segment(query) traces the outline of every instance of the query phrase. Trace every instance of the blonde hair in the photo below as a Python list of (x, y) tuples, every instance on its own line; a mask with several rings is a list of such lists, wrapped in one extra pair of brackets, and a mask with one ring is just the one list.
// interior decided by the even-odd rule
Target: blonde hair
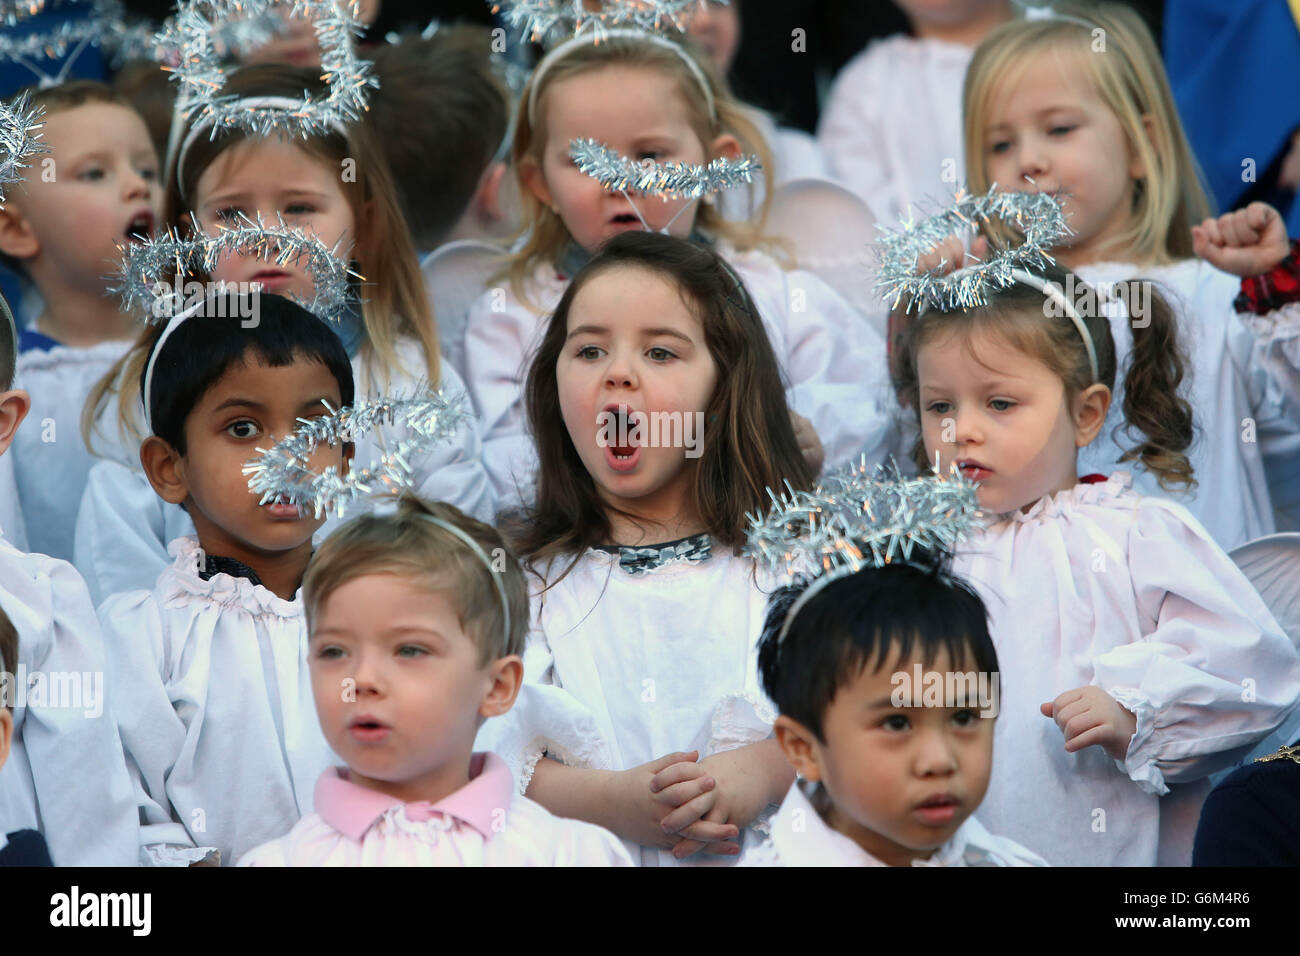
[[(1146, 175), (1135, 183), (1133, 208), (1126, 229), (1113, 241), (1116, 252), (1144, 265), (1160, 265), (1194, 256), (1190, 228), (1212, 214), (1201, 173), (1186, 138), (1155, 42), (1140, 15), (1127, 7), (1107, 3), (1087, 6), (1058, 5), (1057, 11), (1077, 19), (1015, 20), (997, 27), (978, 47), (967, 71), (964, 88), (965, 148), (969, 186), (977, 194), (989, 188), (985, 131), (991, 117), (995, 96), (1038, 54), (1070, 55), (1099, 97), (1118, 120)], [(1093, 49), (1101, 41), (1105, 51)]]
[[(710, 60), (688, 42), (679, 43), (680, 50), (672, 50), (664, 43), (652, 43), (617, 35), (597, 43), (572, 50), (543, 70), (536, 70), (520, 96), (513, 145), (513, 163), (519, 182), (523, 211), (521, 227), (515, 238), (527, 239), (511, 257), (503, 275), (508, 277), (515, 295), (527, 302), (526, 281), (540, 264), (556, 262), (571, 237), (560, 216), (535, 197), (522, 178), (526, 163), (540, 167), (546, 139), (545, 98), (547, 90), (558, 81), (607, 67), (618, 66), (656, 70), (673, 77), (688, 107), (691, 126), (705, 148), (718, 136), (729, 133), (737, 138), (745, 152), (757, 154), (769, 184), (776, 182), (771, 150), (741, 104), (732, 95)], [(761, 234), (770, 209), (771, 191), (769, 187), (755, 216), (749, 222), (726, 221), (712, 205), (701, 201), (695, 219), (698, 228), (709, 235), (724, 238), (742, 250), (761, 245), (778, 246)], [(706, 81), (716, 109), (710, 111), (705, 91), (684, 56), (695, 64)], [(529, 119), (529, 102), (537, 101), (537, 123)], [(542, 85), (534, 90), (538, 77)]]

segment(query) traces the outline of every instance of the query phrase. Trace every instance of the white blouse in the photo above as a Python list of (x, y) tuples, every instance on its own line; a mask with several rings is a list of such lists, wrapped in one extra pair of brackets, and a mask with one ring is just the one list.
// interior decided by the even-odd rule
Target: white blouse
[[(731, 555), (715, 543), (711, 558), (695, 563), (677, 559), (652, 570), (632, 575), (619, 567), (618, 556), (589, 549), (570, 573), (547, 591), (533, 596), (534, 620), (524, 657), (525, 683), (511, 712), (487, 722), (477, 737), (476, 749), (489, 749), (503, 757), (525, 793), (542, 752), (570, 766), (624, 771), (676, 751), (698, 750), (703, 757), (769, 738), (775, 713), (758, 686), (756, 653), (770, 590), (755, 582), (753, 561)], [(632, 858), (644, 865), (679, 865), (671, 853), (625, 841)], [(569, 563), (567, 557), (551, 565), (556, 576)], [(755, 839), (751, 827), (742, 832), (742, 844)], [(698, 854), (700, 862), (715, 863), (719, 859)]]
[(632, 866), (623, 844), (607, 830), (581, 821), (559, 818), (517, 792), (506, 763), (491, 753), (476, 753), (472, 757), (468, 784), (437, 803), (408, 803), (353, 783), (346, 768), (328, 768), (316, 784), (315, 811), (298, 822), (288, 834), (252, 850), (240, 860), (238, 866), (546, 866)]
[[(720, 245), (719, 250), (744, 282), (767, 329), (774, 352), (789, 384), (786, 396), (791, 408), (811, 420), (824, 447), (827, 466), (866, 453), (869, 464), (883, 459), (895, 427), (893, 410), (897, 403), (889, 384), (884, 341), (864, 316), (817, 276), (801, 270), (785, 272), (774, 259), (758, 251), (740, 253)], [(470, 310), (465, 345), (469, 387), (483, 424), (484, 461), (500, 506), (532, 500), (536, 455), (528, 429), (522, 393), (530, 361), (542, 341), (548, 320), (569, 282), (549, 266), (541, 266), (529, 284), (529, 298), (541, 311), (533, 310), (518, 299), (508, 287), (485, 294)]]
[[(1156, 865), (1158, 838), (1190, 846), (1196, 816), (1173, 828), (1161, 824), (1168, 785), (1200, 779), (1238, 759), (1279, 724), (1300, 699), (1300, 657), (1243, 574), (1188, 511), (1165, 499), (1134, 494), (1127, 474), (1119, 472), (1103, 483), (1081, 484), (1038, 501), (1026, 512), (1002, 516), (962, 548), (953, 571), (973, 583), (984, 600), (999, 661), (1001, 698), (989, 791), (976, 816), (992, 831), (1041, 850), (1052, 865)], [(1064, 692), (1084, 686), (1099, 686), (1137, 717), (1126, 760), (1111, 760), (1098, 745), (1067, 754), (1061, 729), (1038, 709)]]
[(107, 645), (116, 713), (141, 815), (139, 858), (141, 865), (188, 865), (219, 849), (221, 864), (230, 866), (247, 851), (286, 832), (310, 810), (314, 781), (337, 760), (318, 725), (306, 656), (307, 634), (300, 595), (287, 602), (249, 579), (219, 572), (206, 581), (197, 575), (202, 556), (195, 537), (175, 540), (169, 548), (174, 562), (161, 574), (154, 589), (111, 596), (98, 610)]
[[(75, 562), (97, 603), (120, 591), (151, 588), (169, 562), (167, 544), (177, 536), (195, 534), (194, 524), (181, 506), (166, 503), (154, 493), (138, 463), (138, 447), (127, 447), (118, 437), (115, 406), (98, 420), (95, 441), (113, 460), (98, 462), (92, 469), (76, 522)], [(427, 500), (447, 501), (476, 518), (490, 520), (494, 506), (490, 486), (483, 468), (477, 423), (472, 413), (449, 441), (434, 446), (423, 459), (412, 460), (416, 493)], [(362, 365), (360, 357), (352, 360), (357, 397), (410, 390), (420, 379), (419, 374), (395, 375), (389, 380)], [(353, 467), (359, 467), (377, 458), (382, 447), (375, 432), (358, 437)], [(463, 382), (448, 362), (441, 365), (441, 389), (445, 395), (468, 394)], [(423, 367), (419, 346), (407, 338), (398, 344), (404, 369), (417, 371)], [(347, 520), (369, 508), (363, 501), (340, 520), (332, 517), (315, 533), (318, 542)], [(401, 438), (403, 425), (386, 426), (383, 436), (388, 443)]]
[[(1140, 493), (1170, 497), (1186, 507), (1226, 551), (1276, 529), (1274, 508), (1291, 512), (1295, 528), (1300, 530), (1300, 305), (1293, 304), (1262, 317), (1236, 315), (1232, 305), (1242, 280), (1195, 258), (1164, 267), (1144, 268), (1128, 263), (1103, 263), (1080, 268), (1079, 277), (1104, 292), (1132, 278), (1150, 279), (1171, 302), (1177, 314), (1179, 343), (1187, 359), (1182, 393), (1192, 406), (1196, 436), (1188, 453), (1198, 485), (1191, 493), (1165, 492), (1145, 469), (1133, 462), (1135, 487)], [(1079, 454), (1080, 472), (1111, 473), (1123, 450), (1140, 442), (1123, 431), (1123, 377), (1131, 359), (1134, 334), (1126, 310), (1118, 302), (1107, 309), (1119, 361), (1115, 396), (1103, 433)]]
[(131, 346), (130, 340), (111, 340), (81, 349), (59, 345), (48, 350), (32, 349), (20, 353), (16, 361), (15, 386), (29, 391), (32, 401), (31, 411), (16, 435), (11, 451), (30, 550), (72, 562), (76, 514), (94, 458), (82, 439), (80, 426), (83, 407), (92, 387)]
[[(117, 700), (106, 677), (107, 664), (104, 641), (83, 581), (69, 563), (43, 555), (22, 553), (0, 537), (0, 604), (20, 638), (17, 661), (5, 661), (15, 705), (11, 750), (0, 772), (0, 834), (32, 828), (42, 831), (56, 866), (125, 866), (135, 864), (140, 824), (115, 719)], [(25, 676), (26, 688), (16, 686), (19, 676)]]
[[(776, 814), (771, 818), (771, 836), (746, 851), (736, 865), (745, 867), (794, 866), (882, 867), (888, 865), (867, 852), (853, 840), (829, 827), (796, 780)], [(912, 866), (947, 866), (964, 867), (987, 866), (1047, 866), (1042, 858), (1011, 840), (990, 834), (972, 815), (955, 832), (952, 837), (927, 858), (913, 861)]]
[(28, 551), (26, 530), (18, 497), (17, 486), (13, 471), (13, 456), (4, 452), (0, 457), (0, 535), (19, 551)]
[(953, 194), (965, 181), (962, 109), (963, 82), (974, 49), (934, 39), (898, 35), (874, 41), (843, 68), (834, 81), (818, 130), (818, 142), (829, 161), (832, 175), (867, 202), (881, 224), (894, 224), (912, 207), (921, 217), (951, 205)]

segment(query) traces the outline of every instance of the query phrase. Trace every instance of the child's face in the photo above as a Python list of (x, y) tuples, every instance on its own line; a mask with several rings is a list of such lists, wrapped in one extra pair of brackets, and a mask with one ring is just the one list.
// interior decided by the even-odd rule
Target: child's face
[[(686, 435), (701, 441), (699, 423), (717, 385), (717, 371), (700, 322), (671, 279), (645, 269), (627, 266), (608, 268), (587, 282), (573, 298), (568, 316), (568, 335), (555, 366), (561, 411), (568, 434), (604, 501), (618, 508), (675, 515), (688, 499), (694, 467), (683, 446)], [(613, 425), (605, 430), (606, 445), (602, 447), (602, 413), (618, 413), (621, 407), (629, 414), (626, 436)], [(643, 413), (640, 445), (633, 429), (637, 413)], [(621, 448), (610, 442), (626, 437), (630, 444)], [(684, 440), (673, 447), (675, 435)], [(658, 437), (660, 447), (650, 447)]]
[[(579, 170), (569, 157), (570, 142), (578, 138), (591, 138), (636, 161), (648, 158), (658, 162), (704, 163), (713, 158), (691, 125), (689, 108), (674, 78), (654, 69), (610, 65), (556, 81), (543, 94), (539, 105), (546, 137), (540, 168), (528, 162), (521, 168), (524, 181), (542, 203), (555, 208), (575, 242), (593, 254), (607, 240), (621, 232), (644, 228), (622, 193), (607, 191), (599, 182)], [(662, 229), (689, 200), (635, 196), (631, 197), (652, 229)], [(672, 225), (671, 234), (686, 237), (694, 226), (695, 208), (685, 211)], [(735, 144), (733, 137), (721, 137), (719, 143)]]
[[(946, 842), (981, 803), (989, 783), (993, 750), (994, 718), (981, 716), (978, 701), (951, 701), (969, 706), (951, 707), (933, 706), (895, 707), (890, 699), (898, 685), (891, 678), (898, 672), (912, 677), (919, 659), (899, 660), (895, 651), (890, 662), (873, 673), (869, 667), (837, 692), (823, 718), (824, 744), (806, 731), (812, 749), (799, 772), (807, 779), (821, 781), (833, 805), (827, 823), (886, 864), (900, 866), (925, 857)], [(951, 670), (946, 653), (922, 671), (943, 674)]]
[(932, 463), (938, 450), (940, 472), (946, 475), (954, 461), (969, 479), (980, 482), (978, 500), (986, 511), (1003, 514), (1029, 505), (1045, 495), (1073, 487), (1077, 482), (1076, 457), (1078, 433), (1061, 379), (1042, 362), (1015, 349), (1000, 338), (976, 332), (972, 342), (962, 335), (939, 333), (921, 346), (917, 358), (922, 434), (928, 458)]
[(1133, 181), (1142, 175), (1142, 166), (1117, 117), (1099, 98), (1081, 71), (1068, 72), (1060, 57), (1043, 54), (1029, 62), (1015, 84), (994, 92), (991, 114), (985, 129), (983, 157), (989, 181), (1011, 190), (1062, 192), (1066, 220), (1075, 233), (1058, 251), (1059, 259), (1072, 269), (1107, 257), (1124, 258), (1126, 250), (1111, 243), (1125, 228), (1132, 217)]
[(739, 0), (732, 0), (728, 4), (717, 0), (709, 0), (689, 10), (688, 35), (703, 47), (719, 71), (724, 75), (728, 72), (739, 46), (741, 28)]
[(162, 193), (158, 183), (158, 160), (145, 123), (135, 111), (115, 104), (91, 103), (53, 113), (44, 122), (43, 139), (52, 152), (31, 162), (22, 187), (11, 190), (6, 198), (27, 222), (36, 241), (32, 271), (43, 282), (55, 282), (67, 287), (104, 291), (108, 275), (121, 257), (117, 244), (152, 235), (161, 214)]
[[(338, 257), (348, 260), (356, 238), (356, 221), (341, 184), (341, 171), (283, 138), (245, 139), (220, 153), (198, 178), (194, 208), (205, 231), (211, 234), (226, 226), (237, 224), (240, 213), (255, 221), (260, 214), (266, 227), (275, 227), (278, 215), (289, 227), (296, 227), (321, 240), (328, 249), (338, 244)], [(211, 275), (214, 280), (232, 283), (259, 282), (268, 293), (297, 296), (304, 303), (314, 297), (314, 284), (304, 261), (280, 264), (252, 255), (229, 254), (222, 257)]]
[(317, 712), (328, 743), (351, 769), (353, 781), (407, 800), (438, 799), (465, 783), (475, 735), (482, 719), (504, 711), (495, 699), (496, 673), (509, 657), (481, 666), (478, 646), (460, 625), (457, 607), (448, 589), (434, 589), (429, 581), (395, 574), (369, 574), (352, 579), (332, 591), (320, 606), (310, 638), (309, 658)]

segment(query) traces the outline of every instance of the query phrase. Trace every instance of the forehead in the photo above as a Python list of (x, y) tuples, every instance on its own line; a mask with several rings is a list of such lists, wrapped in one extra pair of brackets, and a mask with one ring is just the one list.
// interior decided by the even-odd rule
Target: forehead
[(650, 324), (674, 327), (698, 337), (703, 335), (703, 326), (695, 312), (684, 299), (680, 290), (671, 278), (651, 269), (627, 265), (617, 265), (604, 269), (585, 282), (575, 295), (569, 312), (568, 327), (596, 321), (603, 325), (628, 326)]
[(48, 113), (44, 119), (44, 140), (52, 146), (56, 141), (62, 150), (89, 151), (107, 146), (126, 145), (132, 148), (142, 145), (152, 148), (147, 129), (142, 118), (133, 110), (115, 103), (92, 102)]
[(542, 100), (548, 139), (559, 136), (565, 140), (586, 136), (603, 141), (634, 138), (659, 129), (679, 131), (690, 128), (691, 110), (676, 76), (663, 69), (612, 64), (598, 67), (552, 82), (543, 93)]
[(1002, 121), (1027, 119), (1041, 113), (1060, 108), (1077, 108), (1094, 109), (1103, 106), (1090, 80), (1088, 71), (1078, 52), (1054, 48), (1031, 55), (1012, 67), (990, 90), (989, 107), (989, 125)]
[(997, 330), (967, 327), (950, 331), (939, 330), (930, 334), (923, 342), (917, 353), (917, 371), (923, 387), (942, 387), (994, 381), (1015, 382), (1038, 386), (1057, 381), (1057, 377), (1048, 366), (1035, 356), (1023, 351)]
[[(445, 636), (465, 635), (460, 625), (461, 610), (452, 589), (453, 584), (445, 574), (422, 575), (377, 571), (350, 578), (331, 590), (322, 602), (316, 615), (314, 630), (330, 627), (372, 634), (382, 633), (387, 627), (429, 626)], [(384, 608), (384, 613), (377, 616), (375, 608)]]
[(201, 196), (216, 190), (256, 190), (264, 188), (274, 190), (311, 189), (343, 195), (337, 171), (330, 163), (299, 145), (281, 137), (245, 138), (222, 150), (203, 171), (197, 182), (197, 192)]
[(245, 398), (273, 408), (287, 408), (296, 411), (305, 398), (332, 396), (336, 403), (339, 399), (339, 385), (327, 366), (315, 359), (296, 352), (292, 363), (279, 367), (266, 364), (255, 352), (249, 352), (242, 360), (231, 365), (212, 385), (199, 400), (196, 410), (209, 410), (232, 398)]

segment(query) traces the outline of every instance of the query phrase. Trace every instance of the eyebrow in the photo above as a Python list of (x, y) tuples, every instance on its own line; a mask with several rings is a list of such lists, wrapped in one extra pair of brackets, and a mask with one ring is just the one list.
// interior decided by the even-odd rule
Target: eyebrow
[(873, 702), (864, 705), (864, 710), (891, 709), (901, 709), (894, 706), (891, 695)]
[[(1054, 113), (1068, 111), (1074, 111), (1083, 112), (1083, 110), (1075, 104), (1069, 103), (1061, 103), (1061, 104), (1045, 107), (1034, 112), (1031, 116), (1038, 118)], [(985, 131), (994, 131), (1010, 128), (1010, 125), (1005, 123), (996, 123), (988, 126)]]
[[(646, 337), (665, 336), (676, 338), (694, 346), (695, 342), (689, 336), (675, 329), (664, 327), (655, 327), (641, 330), (641, 334)], [(566, 336), (566, 341), (582, 334), (608, 334), (610, 330), (606, 327), (587, 324), (577, 327)]]
[[(262, 412), (266, 409), (265, 405), (250, 398), (232, 397), (221, 403), (213, 409), (213, 415), (229, 408), (247, 408)], [(317, 406), (321, 406), (323, 402), (330, 401), (331, 396), (320, 396), (306, 401), (299, 406), (299, 411), (307, 411), (314, 410)]]

